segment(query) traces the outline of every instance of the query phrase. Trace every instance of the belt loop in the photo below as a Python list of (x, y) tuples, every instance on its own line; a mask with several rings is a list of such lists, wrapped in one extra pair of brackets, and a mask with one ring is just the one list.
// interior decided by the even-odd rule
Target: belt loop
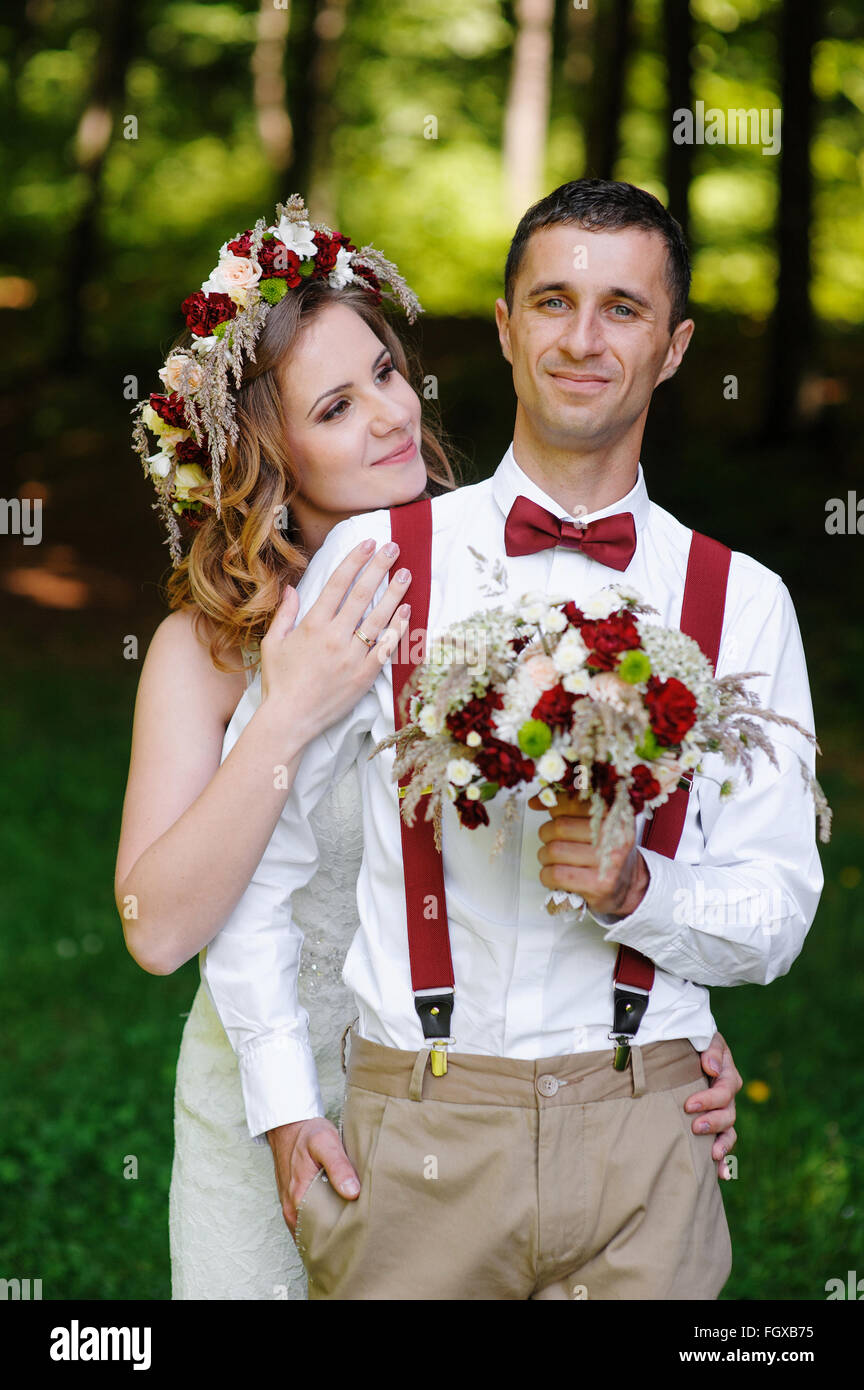
[(431, 1051), (431, 1047), (425, 1047), (418, 1052), (412, 1071), (408, 1092), (409, 1099), (416, 1101), (422, 1101), (423, 1078)]
[(340, 1053), (341, 1059), (341, 1067), (343, 1074), (347, 1076), (346, 1051), (346, 1044), (349, 1034), (353, 1028), (355, 1023), (359, 1023), (359, 1016), (347, 1025), (343, 1031), (341, 1037)]
[(644, 1064), (641, 1047), (635, 1044), (631, 1044), (631, 1068), (634, 1099), (644, 1095), (646, 1089)]

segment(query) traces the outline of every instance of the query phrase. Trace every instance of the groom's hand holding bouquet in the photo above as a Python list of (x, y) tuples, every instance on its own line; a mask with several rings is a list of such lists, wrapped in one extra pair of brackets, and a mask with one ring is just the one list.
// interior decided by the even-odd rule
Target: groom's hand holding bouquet
[[(553, 892), (579, 896), (593, 911), (603, 914), (625, 916), (633, 912), (642, 900), (650, 882), (650, 874), (645, 860), (636, 849), (635, 828), (629, 839), (610, 853), (605, 871), (601, 869), (601, 855), (592, 838), (590, 803), (576, 795), (560, 793), (554, 806), (548, 808), (551, 819), (541, 826), (539, 833), (542, 844), (537, 856), (541, 864), (540, 881)], [(528, 805), (535, 810), (547, 809), (537, 795), (529, 800)]]

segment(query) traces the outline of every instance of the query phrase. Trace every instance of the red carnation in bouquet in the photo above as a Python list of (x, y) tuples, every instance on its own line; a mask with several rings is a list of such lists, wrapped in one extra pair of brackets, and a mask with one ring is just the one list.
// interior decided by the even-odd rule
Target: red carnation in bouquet
[(651, 727), (659, 743), (669, 746), (679, 744), (696, 721), (697, 703), (693, 694), (681, 681), (674, 677), (662, 682), (653, 677), (648, 679), (645, 700), (649, 712)]
[(661, 790), (660, 784), (647, 767), (643, 764), (638, 764), (632, 768), (632, 783), (629, 789), (629, 795), (631, 804), (635, 813), (639, 814), (643, 809), (646, 803), (660, 796)]
[(482, 799), (469, 799), (464, 793), (456, 797), (454, 804), (462, 825), (470, 829), (475, 829), (480, 825), (489, 826), (489, 816)]
[(587, 665), (597, 670), (612, 671), (617, 667), (621, 655), (624, 651), (638, 649), (641, 644), (640, 634), (630, 611), (624, 610), (601, 620), (583, 620), (580, 628), (582, 639), (588, 649)]
[(531, 718), (545, 722), (552, 729), (562, 730), (570, 725), (574, 703), (580, 696), (575, 693), (566, 691), (560, 683), (543, 693), (531, 712)]
[(447, 715), (446, 724), (455, 740), (465, 743), (469, 734), (474, 733), (481, 737), (491, 734), (493, 727), (493, 715), (495, 710), (503, 707), (503, 697), (493, 690), (483, 697), (470, 700), (461, 708), (453, 711)]
[(608, 808), (612, 807), (615, 797), (615, 790), (620, 779), (619, 775), (611, 762), (604, 761), (593, 763), (591, 767), (591, 787), (603, 800)]
[(535, 774), (535, 768), (532, 760), (523, 756), (520, 749), (498, 738), (490, 737), (484, 741), (483, 747), (473, 753), (473, 759), (487, 782), (496, 784), (500, 787), (510, 788), (532, 780)]

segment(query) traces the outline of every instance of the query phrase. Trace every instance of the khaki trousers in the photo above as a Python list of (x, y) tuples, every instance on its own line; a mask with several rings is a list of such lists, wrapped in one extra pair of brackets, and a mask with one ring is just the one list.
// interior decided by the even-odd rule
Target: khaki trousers
[(698, 1054), (687, 1039), (633, 1046), (628, 1070), (614, 1072), (610, 1050), (533, 1061), (452, 1053), (444, 1077), (432, 1076), (426, 1048), (416, 1054), (371, 1043), (352, 1032), (341, 1139), (361, 1179), (361, 1194), (353, 1202), (339, 1197), (321, 1169), (300, 1204), (296, 1239), (307, 1273), (312, 1300), (710, 1300), (716, 1298), (731, 1272), (731, 1243), (711, 1148), (713, 1135), (696, 1136), (683, 1106), (686, 1097), (707, 1085)]

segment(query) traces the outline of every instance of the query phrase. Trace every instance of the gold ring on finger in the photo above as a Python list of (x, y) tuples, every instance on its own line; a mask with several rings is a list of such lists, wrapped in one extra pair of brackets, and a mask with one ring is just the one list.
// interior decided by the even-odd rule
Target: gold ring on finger
[(378, 639), (371, 638), (366, 635), (359, 626), (354, 629), (354, 634), (371, 649), (375, 646)]

